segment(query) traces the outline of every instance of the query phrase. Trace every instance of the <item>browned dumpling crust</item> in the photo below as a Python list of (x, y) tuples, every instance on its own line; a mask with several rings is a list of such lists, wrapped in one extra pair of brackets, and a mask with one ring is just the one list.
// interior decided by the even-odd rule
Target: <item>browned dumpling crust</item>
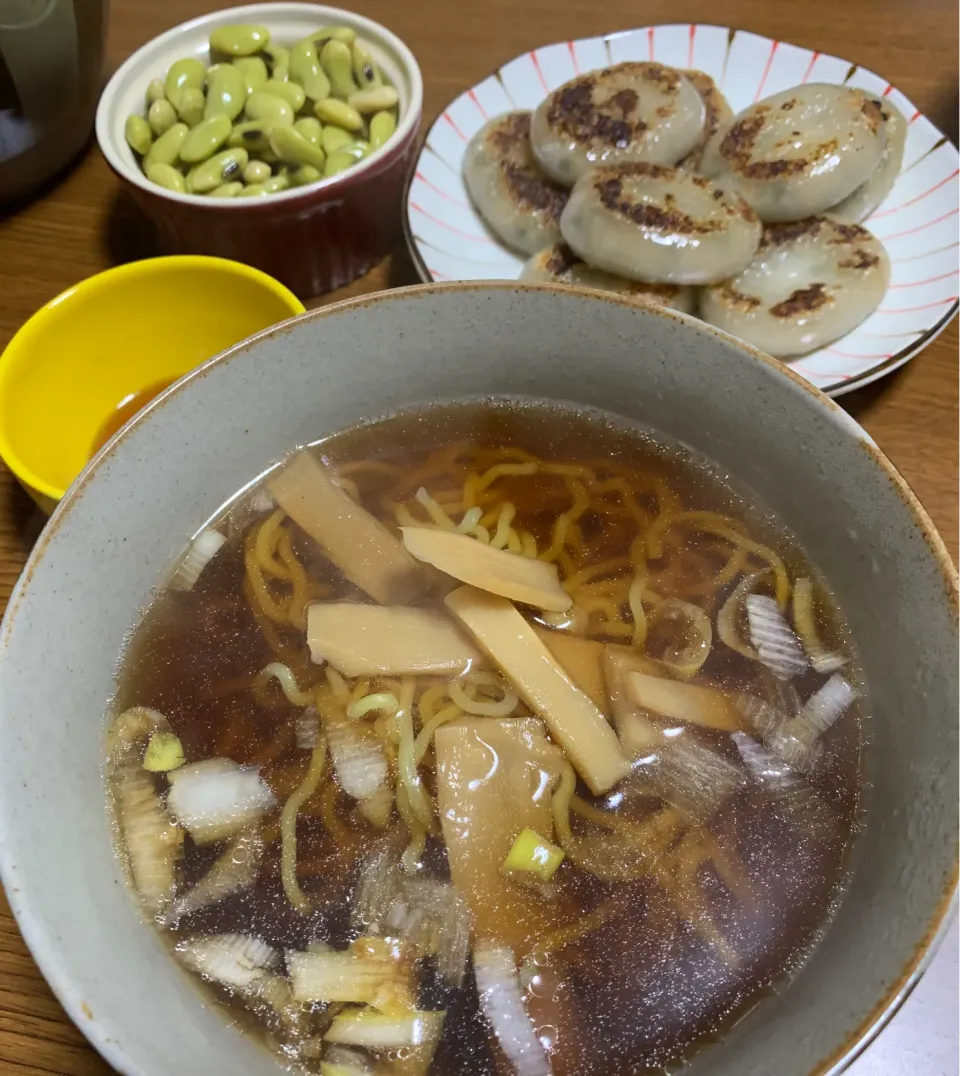
[(471, 199), (484, 222), (511, 249), (529, 255), (560, 238), (559, 219), (567, 198), (566, 190), (552, 181), (541, 169), (532, 152), (530, 137), (531, 113), (516, 110), (489, 121), (471, 140), (464, 156), (463, 178)]
[(691, 82), (675, 69), (649, 62), (627, 62), (576, 77), (552, 92), (535, 111), (531, 131), (534, 151), (543, 168), (557, 181), (570, 186), (591, 166), (622, 161), (642, 161), (672, 165), (691, 150), (703, 133), (705, 109), (702, 98)]

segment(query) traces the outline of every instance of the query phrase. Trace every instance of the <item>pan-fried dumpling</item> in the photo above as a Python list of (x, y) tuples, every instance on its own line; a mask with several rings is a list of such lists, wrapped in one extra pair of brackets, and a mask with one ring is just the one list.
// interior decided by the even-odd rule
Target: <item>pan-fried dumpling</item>
[(762, 229), (756, 214), (738, 195), (686, 170), (639, 162), (591, 168), (576, 184), (561, 218), (561, 230), (568, 245), (591, 266), (638, 281), (694, 285), (717, 282), (737, 273), (749, 263), (759, 244)]
[(879, 164), (866, 181), (844, 200), (830, 209), (830, 215), (854, 223), (867, 219), (883, 202), (892, 189), (901, 168), (908, 126), (907, 122), (898, 109), (885, 99), (876, 99), (882, 113), (886, 132), (885, 147)]
[(825, 84), (805, 84), (755, 103), (717, 131), (704, 151), (701, 163), (703, 173), (738, 191), (765, 222), (793, 221), (822, 212), (844, 199), (869, 178), (879, 164), (885, 147), (885, 125), (878, 101), (860, 89)]
[(692, 150), (678, 162), (677, 166), (693, 171), (699, 171), (704, 148), (722, 124), (726, 124), (732, 119), (734, 114), (727, 100), (716, 85), (712, 77), (701, 71), (695, 70), (682, 70), (679, 72), (691, 82), (699, 94), (704, 104), (705, 116), (703, 132)]
[(611, 292), (632, 298), (638, 301), (671, 308), (687, 313), (692, 313), (695, 306), (695, 291), (689, 287), (667, 284), (650, 284), (633, 281), (593, 268), (576, 256), (570, 248), (563, 243), (558, 243), (544, 249), (533, 256), (524, 266), (520, 279), (537, 282), (556, 283)]
[(620, 161), (644, 161), (671, 165), (693, 149), (703, 130), (705, 108), (699, 93), (690, 81), (673, 68), (649, 62), (628, 62), (579, 76), (550, 93), (534, 113), (531, 132), (534, 151), (543, 168), (557, 181), (571, 186), (586, 169), (595, 165)]
[(465, 185), (480, 216), (495, 234), (510, 248), (529, 255), (560, 238), (559, 219), (568, 193), (549, 179), (540, 168), (533, 155), (530, 140), (531, 113), (518, 111), (505, 114), (490, 121), (470, 140), (464, 156), (463, 173)]
[(734, 278), (702, 291), (700, 301), (700, 318), (735, 335), (778, 358), (797, 357), (830, 343), (851, 331), (879, 306), (886, 290), (890, 273), (889, 261), (883, 245), (866, 228), (819, 215), (804, 221), (767, 226), (757, 255), (744, 271)]

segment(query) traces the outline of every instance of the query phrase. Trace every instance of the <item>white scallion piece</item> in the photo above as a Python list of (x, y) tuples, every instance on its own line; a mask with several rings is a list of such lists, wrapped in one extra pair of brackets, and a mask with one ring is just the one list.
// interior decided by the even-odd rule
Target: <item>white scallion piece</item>
[(174, 954), (184, 966), (206, 978), (235, 989), (246, 989), (266, 972), (280, 966), (280, 954), (258, 938), (236, 933), (229, 934), (200, 936), (182, 941), (175, 947)]
[(798, 719), (806, 719), (816, 730), (818, 735), (825, 733), (849, 707), (857, 697), (857, 690), (842, 676), (836, 673), (828, 679), (806, 703), (798, 715)]
[(231, 837), (255, 823), (262, 815), (276, 807), (277, 800), (270, 788), (263, 782), (256, 767), (242, 767), (231, 759), (213, 758), (185, 766), (168, 774), (171, 787), (167, 797), (167, 808), (198, 844), (207, 844)]
[(386, 783), (388, 775), (387, 761), (380, 742), (372, 737), (364, 735), (355, 725), (346, 723), (331, 723), (326, 728), (327, 743), (340, 786), (347, 795), (362, 801), (373, 795)]
[(764, 745), (771, 751), (800, 773), (808, 773), (814, 768), (822, 752), (822, 745), (816, 740), (816, 731), (804, 719), (794, 718), (770, 731), (764, 738)]
[(518, 1076), (551, 1076), (551, 1065), (525, 1009), (513, 952), (506, 947), (481, 944), (474, 951), (474, 965), (481, 1008), (504, 1053)]
[(810, 666), (799, 640), (782, 615), (774, 599), (763, 595), (750, 594), (745, 598), (750, 639), (758, 654), (761, 662), (765, 665), (780, 679), (787, 680), (799, 674)]
[(127, 764), (118, 769), (114, 782), (114, 791), (119, 822), (134, 884), (147, 914), (154, 917), (162, 912), (174, 895), (177, 864), (184, 834), (170, 819), (159, 796), (155, 792), (152, 778), (138, 767)]
[(825, 675), (835, 672), (846, 664), (848, 659), (840, 653), (827, 651), (822, 642), (817, 631), (814, 604), (813, 583), (811, 579), (804, 577), (796, 580), (793, 593), (793, 617), (796, 630), (815, 671)]
[(722, 754), (685, 733), (669, 739), (635, 767), (633, 773), (648, 792), (677, 807), (693, 818), (704, 820), (713, 815), (745, 782), (740, 768)]
[(194, 539), (171, 581), (171, 587), (176, 590), (189, 591), (193, 589), (203, 571), (227, 540), (226, 536), (214, 529), (205, 529)]
[(320, 731), (319, 716), (315, 707), (311, 706), (302, 711), (295, 720), (295, 731), (296, 745), (299, 750), (313, 750), (319, 741)]

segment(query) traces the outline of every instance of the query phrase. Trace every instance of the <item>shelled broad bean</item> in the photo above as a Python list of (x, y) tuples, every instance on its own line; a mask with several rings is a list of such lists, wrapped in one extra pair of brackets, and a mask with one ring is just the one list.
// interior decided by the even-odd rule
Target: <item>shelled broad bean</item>
[(217, 27), (209, 37), (211, 64), (189, 57), (172, 63), (164, 79), (154, 78), (146, 88), (143, 114), (131, 114), (125, 123), (125, 137), (149, 180), (169, 190), (218, 198), (257, 197), (316, 182), (350, 169), (393, 137), (398, 124), (398, 92), (386, 80), (368, 49), (349, 27), (321, 28), (288, 47), (274, 42), (265, 26), (235, 24)]

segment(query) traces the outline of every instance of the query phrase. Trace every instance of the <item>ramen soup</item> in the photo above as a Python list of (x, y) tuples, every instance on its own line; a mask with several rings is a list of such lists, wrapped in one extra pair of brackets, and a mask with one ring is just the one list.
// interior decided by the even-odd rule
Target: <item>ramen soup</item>
[(517, 1073), (522, 1076), (638, 1073), (685, 1061), (799, 968), (836, 907), (857, 815), (862, 730), (856, 662), (828, 589), (799, 546), (757, 502), (688, 450), (605, 415), (539, 403), (491, 401), (421, 409), (351, 429), (294, 454), (238, 495), (197, 538), (139, 625), (124, 661), (107, 745), (109, 782), (123, 855), (143, 910), (168, 942), (174, 958), (291, 1070), (328, 1076)]

